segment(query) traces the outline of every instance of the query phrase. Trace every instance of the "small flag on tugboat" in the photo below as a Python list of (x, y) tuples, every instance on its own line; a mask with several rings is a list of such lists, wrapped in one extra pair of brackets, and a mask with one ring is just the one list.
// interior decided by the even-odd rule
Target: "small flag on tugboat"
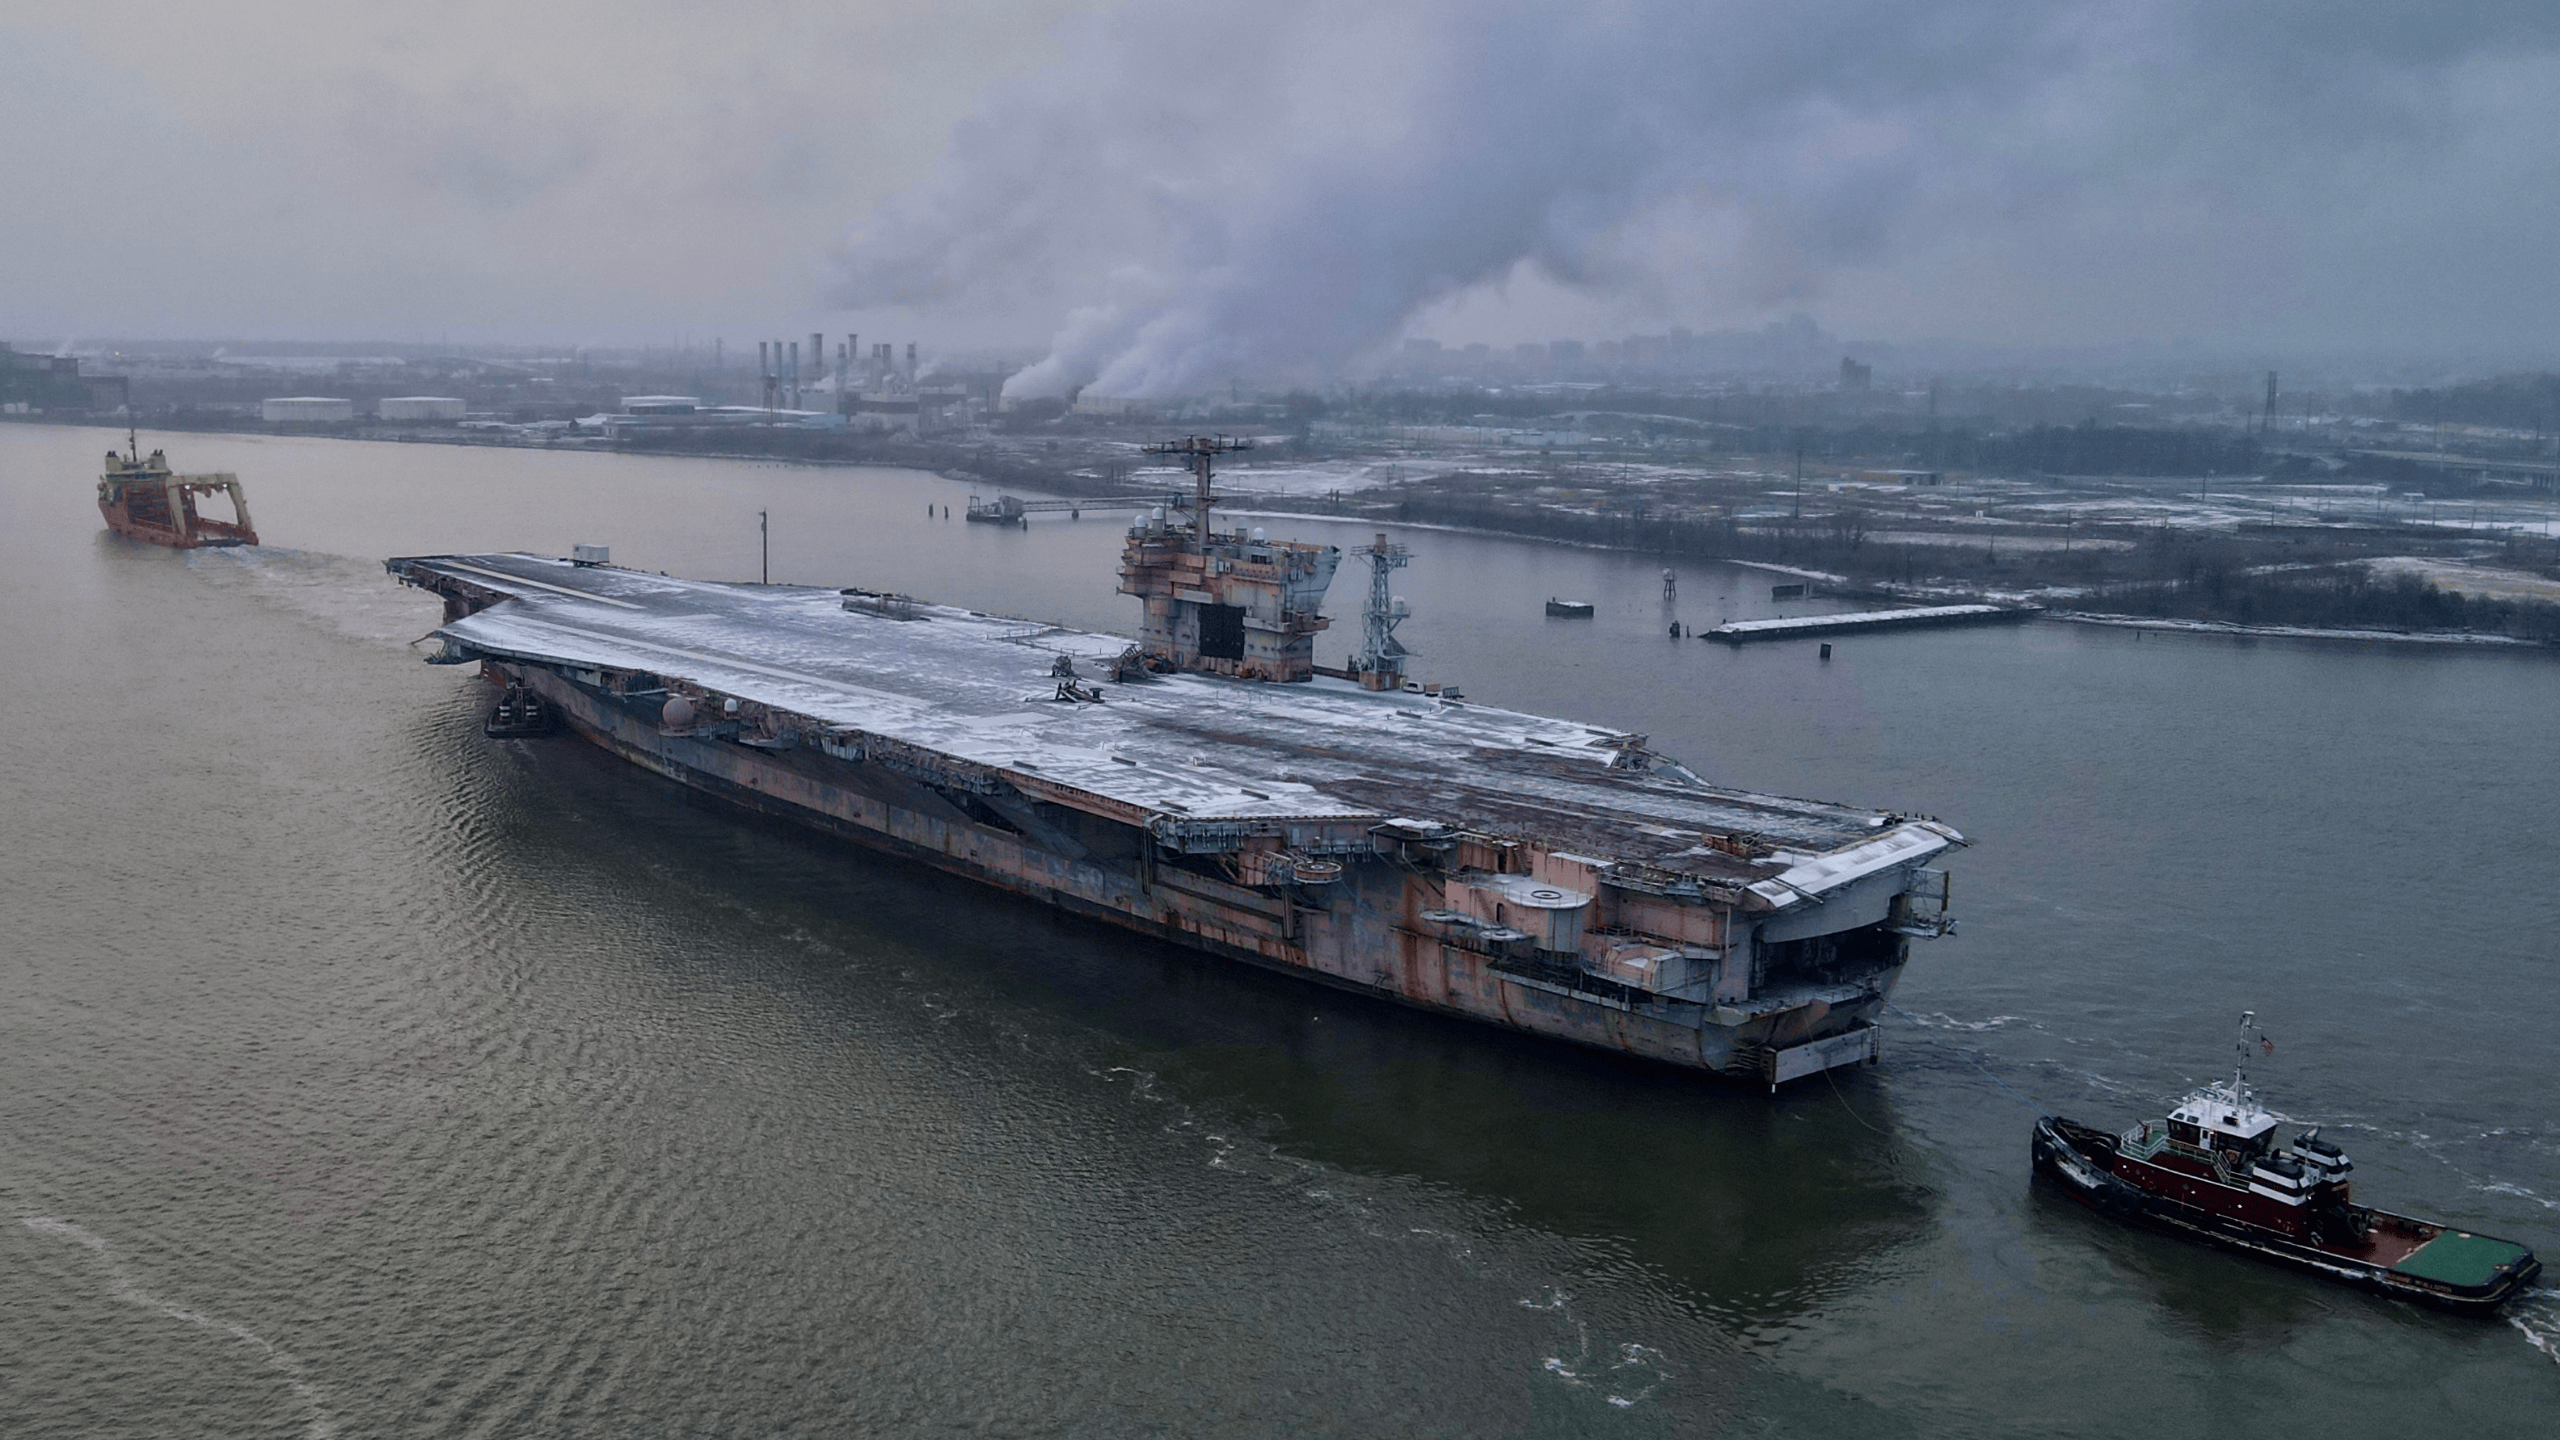
[(2274, 1053), (2276, 1047), (2271, 1039), (2262, 1034), (2259, 1036), (2263, 1054), (2270, 1056)]

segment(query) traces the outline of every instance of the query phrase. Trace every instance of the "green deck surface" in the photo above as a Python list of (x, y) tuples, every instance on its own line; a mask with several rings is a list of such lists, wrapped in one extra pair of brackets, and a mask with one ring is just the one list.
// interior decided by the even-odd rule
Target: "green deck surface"
[(2497, 1266), (2520, 1259), (2530, 1252), (2516, 1243), (2447, 1231), (2390, 1267), (2398, 1273), (2460, 1286), (2479, 1286), (2492, 1282)]

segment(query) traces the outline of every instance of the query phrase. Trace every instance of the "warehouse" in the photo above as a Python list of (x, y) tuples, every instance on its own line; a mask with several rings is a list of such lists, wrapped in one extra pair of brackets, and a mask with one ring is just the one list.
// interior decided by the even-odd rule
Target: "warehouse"
[(261, 418), (268, 423), (309, 424), (344, 422), (354, 419), (354, 404), (349, 398), (307, 397), (267, 398), (261, 402)]

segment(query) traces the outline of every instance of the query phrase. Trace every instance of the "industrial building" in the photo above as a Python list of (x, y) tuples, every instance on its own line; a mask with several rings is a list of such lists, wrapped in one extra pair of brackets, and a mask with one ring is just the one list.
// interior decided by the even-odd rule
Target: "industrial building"
[(266, 398), (261, 403), (261, 419), (268, 423), (309, 424), (346, 422), (354, 419), (354, 401), (344, 398), (303, 396)]
[(29, 414), (60, 413), (113, 413), (126, 407), (129, 397), (126, 376), (82, 375), (78, 358), (64, 355), (37, 355), (18, 351), (0, 341), (0, 413)]
[(383, 421), (459, 421), (466, 415), (466, 403), (462, 398), (429, 396), (382, 397), (377, 403), (376, 416)]
[(843, 417), (829, 412), (756, 406), (715, 406), (702, 404), (698, 397), (678, 395), (644, 395), (624, 397), (620, 412), (594, 415), (580, 420), (578, 425), (595, 429), (611, 442), (652, 434), (662, 435), (744, 427), (788, 427), (824, 429), (845, 425)]

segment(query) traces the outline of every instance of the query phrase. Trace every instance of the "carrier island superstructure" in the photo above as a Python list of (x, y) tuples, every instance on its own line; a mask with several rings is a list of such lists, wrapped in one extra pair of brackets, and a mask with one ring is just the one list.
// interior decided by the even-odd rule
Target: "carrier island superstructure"
[(1646, 736), (1510, 711), (1407, 682), (1385, 575), (1406, 557), (1383, 538), (1363, 551), (1373, 578), (1361, 652), (1345, 670), (1318, 670), (1313, 645), (1341, 550), (1213, 526), (1210, 465), (1228, 441), (1168, 445), (1192, 466), (1197, 487), (1131, 525), (1119, 585), (1144, 603), (1139, 643), (865, 590), (696, 582), (612, 566), (592, 549), (571, 560), (493, 553), (393, 559), (391, 573), (444, 599), (440, 663), (478, 663), (490, 681), (543, 700), (575, 734), (677, 781), (1003, 890), (1173, 943), (1452, 1015), (1768, 1085), (1877, 1057), (1876, 1024), (1916, 938), (1950, 929), (1944, 859), (1964, 838), (1936, 820), (1724, 789), (1651, 749)]

